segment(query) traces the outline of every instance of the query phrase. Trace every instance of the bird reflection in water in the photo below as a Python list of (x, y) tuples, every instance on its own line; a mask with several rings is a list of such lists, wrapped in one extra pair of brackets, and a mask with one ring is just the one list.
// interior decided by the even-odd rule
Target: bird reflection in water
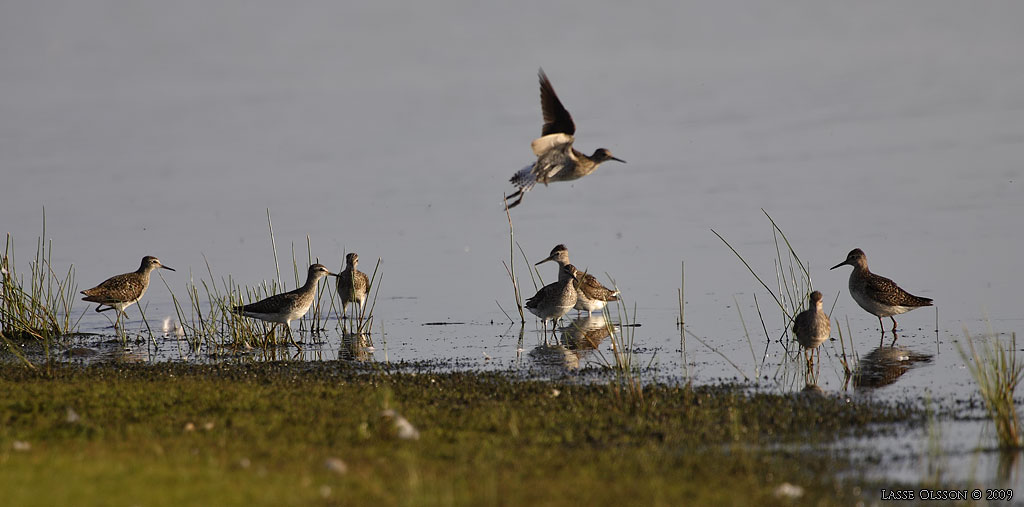
[(858, 388), (877, 388), (892, 384), (913, 367), (916, 363), (931, 362), (933, 355), (915, 352), (906, 347), (898, 346), (880, 346), (860, 358), (858, 365), (852, 375), (854, 386)]
[(583, 316), (573, 320), (570, 324), (561, 329), (561, 339), (554, 345), (539, 345), (529, 352), (529, 357), (540, 366), (572, 370), (579, 369), (582, 361), (591, 351), (596, 350), (600, 343), (611, 335), (611, 330), (603, 314), (595, 314), (591, 316)]
[(342, 336), (341, 345), (339, 352), (339, 357), (344, 360), (366, 362), (372, 358), (373, 346), (371, 336), (367, 333), (355, 333), (345, 332)]

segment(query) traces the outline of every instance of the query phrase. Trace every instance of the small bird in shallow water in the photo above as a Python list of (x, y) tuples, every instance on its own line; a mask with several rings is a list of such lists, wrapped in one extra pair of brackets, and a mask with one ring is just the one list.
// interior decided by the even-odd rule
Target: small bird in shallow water
[(369, 281), (367, 276), (362, 272), (357, 270), (358, 260), (358, 255), (355, 253), (349, 253), (346, 257), (346, 267), (337, 277), (337, 291), (342, 301), (342, 318), (346, 317), (346, 309), (349, 303), (356, 303), (358, 306), (357, 311), (357, 315), (361, 313), (369, 287)]
[(118, 316), (114, 326), (118, 324), (126, 308), (139, 301), (146, 291), (150, 281), (150, 273), (154, 270), (160, 268), (174, 271), (174, 269), (163, 265), (159, 259), (153, 256), (145, 256), (142, 260), (139, 268), (134, 272), (117, 275), (110, 278), (93, 288), (81, 291), (86, 297), (82, 298), (83, 301), (98, 303), (96, 311), (101, 312), (112, 309), (117, 310)]
[(926, 306), (932, 306), (932, 299), (911, 295), (890, 279), (873, 273), (869, 270), (864, 252), (858, 248), (851, 251), (845, 260), (830, 269), (835, 269), (844, 265), (849, 265), (853, 267), (849, 280), (849, 290), (853, 298), (863, 309), (879, 318), (880, 326), (884, 334), (883, 317), (890, 317), (893, 323), (893, 333), (897, 325), (893, 315), (905, 313), (916, 308)]
[[(609, 302), (618, 300), (619, 291), (606, 288), (593, 275), (576, 272), (579, 278), (578, 282), (576, 309), (580, 311), (587, 311), (589, 315), (604, 308)], [(564, 244), (560, 244), (554, 247), (547, 258), (535, 263), (535, 265), (550, 261), (557, 262), (561, 268), (570, 264), (569, 253)], [(559, 279), (569, 275), (560, 269), (559, 274)]]
[[(539, 73), (541, 100), (544, 123), (542, 130), (542, 136), (531, 143), (532, 150), (537, 157), (537, 161), (514, 174), (510, 181), (518, 190), (506, 197), (507, 208), (513, 208), (522, 201), (524, 194), (530, 190), (539, 182), (546, 185), (550, 182), (576, 180), (591, 173), (602, 163), (609, 160), (625, 163), (625, 161), (615, 157), (606, 148), (598, 148), (590, 157), (573, 148), (575, 126), (570, 114), (561, 103), (545, 73), (540, 69)], [(508, 200), (519, 197), (509, 205)]]
[(573, 286), (576, 284), (575, 267), (571, 265), (561, 267), (559, 280), (543, 287), (532, 297), (526, 301), (525, 306), (529, 311), (542, 320), (546, 328), (546, 322), (551, 320), (553, 324), (552, 333), (557, 325), (557, 321), (573, 308), (577, 300), (577, 289)]
[(809, 297), (810, 307), (797, 315), (794, 320), (793, 329), (799, 343), (805, 350), (805, 356), (810, 365), (811, 359), (807, 355), (809, 351), (813, 354), (820, 345), (829, 338), (831, 329), (829, 317), (822, 310), (823, 295), (818, 291), (813, 291)]
[(295, 345), (290, 326), (290, 322), (301, 318), (306, 314), (314, 299), (318, 281), (325, 276), (340, 276), (331, 272), (321, 264), (314, 264), (309, 267), (305, 284), (301, 287), (291, 291), (271, 296), (262, 300), (245, 305), (239, 305), (232, 308), (234, 313), (261, 320), (274, 323), (271, 330), (279, 323), (285, 324), (290, 339)]

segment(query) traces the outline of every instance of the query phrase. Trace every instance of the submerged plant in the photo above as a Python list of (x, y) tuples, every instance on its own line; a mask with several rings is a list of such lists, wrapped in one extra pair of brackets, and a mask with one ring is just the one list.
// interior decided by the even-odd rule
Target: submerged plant
[(1003, 347), (994, 336), (992, 342), (976, 347), (975, 342), (965, 328), (969, 353), (958, 344), (958, 350), (972, 376), (978, 385), (979, 391), (985, 403), (987, 413), (994, 423), (999, 446), (1005, 449), (1018, 449), (1024, 447), (1021, 419), (1014, 403), (1014, 391), (1024, 377), (1024, 361), (1018, 361), (1016, 354), (1016, 333), (1012, 334), (1009, 347)]

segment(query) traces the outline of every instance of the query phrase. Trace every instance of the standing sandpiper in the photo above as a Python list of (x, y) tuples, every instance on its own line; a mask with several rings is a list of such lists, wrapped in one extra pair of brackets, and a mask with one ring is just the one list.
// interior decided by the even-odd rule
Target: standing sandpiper
[(794, 320), (793, 329), (799, 343), (805, 350), (805, 356), (809, 365), (811, 361), (808, 352), (813, 354), (820, 345), (829, 338), (831, 329), (829, 317), (822, 310), (823, 295), (818, 291), (813, 291), (809, 297), (810, 307), (797, 315)]
[(349, 253), (346, 257), (346, 264), (345, 268), (337, 277), (337, 291), (341, 298), (343, 307), (342, 312), (342, 318), (346, 317), (346, 309), (349, 303), (354, 303), (358, 304), (357, 315), (361, 313), (369, 287), (369, 281), (367, 276), (362, 272), (357, 270), (358, 260), (358, 255), (355, 253)]
[(521, 202), (525, 193), (532, 189), (538, 181), (546, 186), (549, 182), (577, 180), (593, 172), (602, 162), (613, 160), (624, 163), (626, 162), (613, 156), (606, 148), (598, 148), (590, 157), (573, 148), (575, 126), (570, 114), (561, 103), (543, 69), (538, 72), (540, 83), (541, 101), (544, 123), (542, 130), (542, 136), (531, 143), (532, 150), (537, 157), (536, 162), (521, 169), (509, 181), (517, 187), (517, 191), (506, 197), (506, 201), (519, 197), (507, 207), (512, 209)]
[(891, 317), (893, 324), (893, 332), (895, 333), (897, 324), (893, 316), (904, 313), (919, 307), (932, 306), (932, 299), (915, 296), (908, 293), (891, 280), (882, 276), (870, 272), (864, 252), (859, 249), (854, 249), (848, 255), (845, 261), (831, 268), (835, 269), (844, 265), (849, 265), (853, 267), (849, 280), (849, 290), (853, 298), (863, 309), (879, 318), (880, 326), (884, 334), (883, 317)]
[(231, 310), (235, 313), (269, 322), (275, 323), (271, 330), (279, 323), (285, 324), (290, 340), (295, 344), (290, 326), (291, 321), (301, 318), (306, 314), (314, 299), (318, 281), (325, 276), (337, 276), (321, 264), (314, 264), (309, 267), (306, 282), (302, 287), (285, 293), (277, 294), (256, 302), (245, 305), (234, 306)]
[(151, 272), (158, 268), (174, 271), (174, 269), (163, 265), (159, 259), (153, 256), (145, 256), (142, 260), (139, 268), (134, 272), (117, 275), (110, 278), (93, 288), (81, 291), (86, 297), (82, 298), (83, 301), (98, 303), (96, 311), (101, 312), (111, 309), (118, 311), (116, 327), (126, 308), (139, 301), (146, 291), (149, 285)]
[[(579, 278), (579, 285), (575, 307), (578, 311), (587, 311), (589, 316), (595, 311), (601, 311), (609, 302), (618, 300), (619, 291), (606, 288), (592, 275), (578, 272), (575, 273)], [(548, 261), (556, 261), (561, 269), (570, 264), (569, 252), (563, 243), (555, 246), (546, 258), (534, 264), (538, 265)], [(560, 269), (559, 274), (559, 281), (570, 274)]]
[(542, 320), (546, 328), (546, 322), (550, 319), (553, 323), (552, 333), (558, 320), (572, 309), (577, 301), (576, 279), (574, 273), (575, 269), (571, 264), (561, 268), (559, 280), (543, 287), (532, 297), (527, 300), (525, 306), (529, 311)]

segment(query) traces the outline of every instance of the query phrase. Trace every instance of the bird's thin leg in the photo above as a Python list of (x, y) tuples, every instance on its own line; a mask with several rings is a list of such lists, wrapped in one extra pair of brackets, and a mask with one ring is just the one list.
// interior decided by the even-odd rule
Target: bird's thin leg
[(884, 335), (884, 325), (882, 319), (883, 318), (879, 316), (878, 318), (879, 320), (881, 330), (882, 328), (882, 332)]
[(897, 328), (897, 323), (894, 318), (894, 316), (892, 316), (890, 317), (893, 323), (893, 327), (892, 329), (894, 333), (894, 335)]
[(97, 306), (95, 312), (99, 313), (113, 309), (115, 309), (111, 306), (107, 306), (106, 308), (102, 308), (105, 306), (101, 304)]
[[(522, 190), (520, 190), (506, 197), (507, 209), (511, 209), (517, 206), (522, 201), (525, 194)], [(515, 196), (518, 195), (518, 199), (510, 204), (507, 204), (507, 200)]]
[(293, 345), (300, 351), (302, 350), (301, 346), (295, 341), (292, 331), (290, 327), (290, 324), (286, 324), (286, 327), (289, 340), (292, 345)]

